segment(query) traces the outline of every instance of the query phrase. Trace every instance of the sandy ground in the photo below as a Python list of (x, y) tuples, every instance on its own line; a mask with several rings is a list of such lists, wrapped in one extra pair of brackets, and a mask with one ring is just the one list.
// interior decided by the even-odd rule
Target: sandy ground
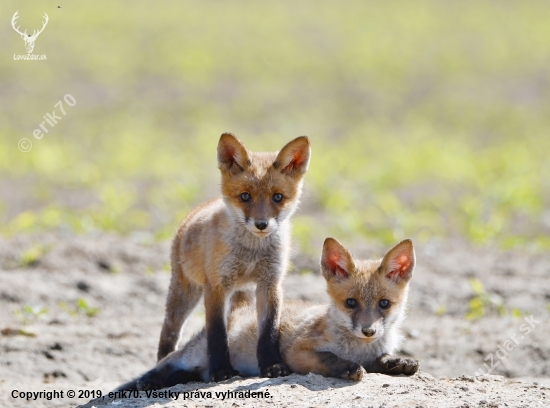
[[(550, 388), (536, 384), (529, 384), (507, 380), (500, 376), (464, 377), (453, 379), (436, 380), (428, 374), (422, 372), (411, 378), (401, 377), (390, 378), (379, 374), (370, 374), (361, 383), (353, 383), (343, 380), (324, 377), (312, 374), (301, 376), (294, 374), (289, 377), (270, 380), (266, 379), (235, 379), (213, 386), (211, 384), (198, 390), (196, 384), (180, 385), (167, 390), (160, 391), (157, 395), (142, 393), (124, 399), (119, 395), (97, 399), (83, 406), (87, 408), (112, 406), (141, 407), (209, 407), (213, 406), (246, 407), (268, 406), (279, 407), (445, 407), (494, 407), (503, 406), (526, 407), (547, 407), (550, 403)], [(197, 396), (197, 391), (204, 393)]]
[[(406, 338), (401, 352), (421, 360), (422, 372), (412, 378), (392, 377), (374, 374), (367, 375), (360, 384), (312, 375), (274, 379), (234, 379), (221, 384), (196, 384), (174, 387), (171, 391), (212, 391), (212, 398), (173, 399), (169, 397), (147, 398), (145, 394), (136, 399), (101, 399), (85, 406), (141, 407), (145, 406), (188, 407), (201, 406), (277, 406), (329, 407), (333, 406), (412, 407), (525, 407), (550, 406), (550, 326), (548, 322), (550, 295), (550, 255), (519, 251), (503, 252), (491, 249), (473, 249), (462, 242), (434, 242), (416, 246), (418, 264), (411, 285), (409, 316), (404, 327)], [(166, 271), (169, 243), (153, 243), (146, 234), (125, 238), (112, 235), (78, 236), (58, 233), (0, 238), (0, 407), (64, 407), (85, 404), (92, 399), (91, 389), (104, 394), (153, 366), (170, 274)], [(295, 255), (294, 268), (285, 281), (285, 296), (321, 302), (326, 300), (324, 281), (319, 275), (296, 273), (303, 269), (317, 270), (317, 259)], [(501, 316), (491, 312), (474, 322), (465, 318), (469, 301), (475, 295), (468, 280), (476, 276), (492, 296), (501, 299), (508, 309), (517, 308), (523, 313), (523, 317)], [(220, 400), (214, 392), (248, 390), (270, 392), (270, 398)], [(380, 257), (385, 249), (376, 244), (348, 245), (358, 257)], [(63, 396), (48, 400), (44, 396), (32, 401), (12, 397), (14, 390), (18, 392), (63, 391)], [(185, 330), (188, 337), (203, 324), (204, 312), (199, 308)], [(22, 265), (23, 254), (39, 246), (44, 253), (29, 265)], [(490, 364), (492, 354), (494, 369), (489, 373), (497, 376), (471, 377), (480, 369), (487, 373), (484, 363)], [(77, 397), (67, 398), (68, 391), (75, 391)], [(506, 345), (514, 344), (507, 352)]]

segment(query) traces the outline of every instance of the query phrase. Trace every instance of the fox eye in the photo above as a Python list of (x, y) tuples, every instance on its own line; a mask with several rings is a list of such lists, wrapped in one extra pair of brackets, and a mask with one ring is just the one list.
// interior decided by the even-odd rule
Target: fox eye
[(274, 194), (272, 198), (274, 202), (280, 203), (283, 199), (283, 195), (279, 193), (275, 193), (277, 194)]
[(251, 195), (249, 193), (245, 192), (241, 194), (240, 197), (243, 202), (247, 202), (251, 199)]
[(382, 309), (386, 309), (390, 307), (390, 301), (386, 299), (383, 299), (379, 301), (379, 305)]
[(356, 300), (352, 298), (348, 298), (346, 301), (346, 306), (349, 308), (355, 308), (357, 306), (357, 302)]

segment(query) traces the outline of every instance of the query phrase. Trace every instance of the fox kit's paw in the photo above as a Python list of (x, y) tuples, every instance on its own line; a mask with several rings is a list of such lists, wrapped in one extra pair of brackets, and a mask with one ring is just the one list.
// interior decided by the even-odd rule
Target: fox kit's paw
[(278, 363), (261, 369), (261, 374), (263, 377), (274, 378), (280, 377), (287, 376), (291, 373), (291, 370), (283, 363)]
[(224, 368), (216, 370), (211, 376), (211, 379), (216, 382), (218, 382), (226, 380), (231, 378), (235, 376), (240, 376), (239, 372), (230, 367), (231, 368)]
[(382, 373), (390, 375), (397, 375), (402, 374), (407, 375), (411, 375), (417, 372), (420, 366), (418, 360), (410, 358), (395, 356), (387, 355), (383, 355), (377, 359), (377, 363), (380, 368)]
[(361, 365), (351, 362), (349, 362), (349, 363), (340, 377), (346, 379), (346, 380), (357, 381), (361, 381), (363, 377), (363, 373), (364, 371)]

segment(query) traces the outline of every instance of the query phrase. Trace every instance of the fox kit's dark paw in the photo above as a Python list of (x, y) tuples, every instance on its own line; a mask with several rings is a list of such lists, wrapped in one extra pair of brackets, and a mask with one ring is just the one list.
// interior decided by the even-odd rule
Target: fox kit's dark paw
[(380, 368), (382, 373), (392, 375), (398, 375), (402, 374), (407, 375), (411, 375), (417, 372), (420, 366), (418, 360), (410, 358), (389, 355), (385, 355), (378, 358), (377, 362)]
[(291, 373), (291, 370), (283, 363), (278, 363), (261, 369), (261, 374), (263, 377), (274, 378), (280, 377), (287, 376)]
[(232, 368), (226, 368), (224, 369), (219, 369), (214, 372), (211, 376), (211, 379), (216, 382), (218, 382), (226, 380), (231, 378), (235, 376), (239, 376), (240, 375), (238, 371), (237, 371)]
[(346, 379), (346, 380), (357, 381), (361, 381), (363, 377), (363, 373), (364, 371), (361, 365), (354, 363), (350, 362), (347, 366), (345, 370), (341, 375), (340, 377)]

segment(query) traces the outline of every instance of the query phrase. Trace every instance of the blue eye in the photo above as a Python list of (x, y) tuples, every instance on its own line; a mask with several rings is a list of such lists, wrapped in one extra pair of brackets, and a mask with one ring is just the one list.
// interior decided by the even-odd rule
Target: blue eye
[(386, 299), (383, 299), (379, 301), (379, 305), (382, 309), (386, 309), (390, 307), (390, 301)]
[(348, 298), (346, 301), (346, 306), (349, 308), (355, 308), (357, 306), (357, 302), (356, 300), (352, 298)]
[(278, 203), (282, 201), (284, 197), (283, 196), (283, 195), (279, 193), (275, 193), (277, 194), (274, 194), (272, 198), (274, 202), (277, 202)]
[(249, 193), (245, 192), (241, 194), (240, 197), (243, 202), (246, 202), (250, 200), (251, 199), (251, 195)]

